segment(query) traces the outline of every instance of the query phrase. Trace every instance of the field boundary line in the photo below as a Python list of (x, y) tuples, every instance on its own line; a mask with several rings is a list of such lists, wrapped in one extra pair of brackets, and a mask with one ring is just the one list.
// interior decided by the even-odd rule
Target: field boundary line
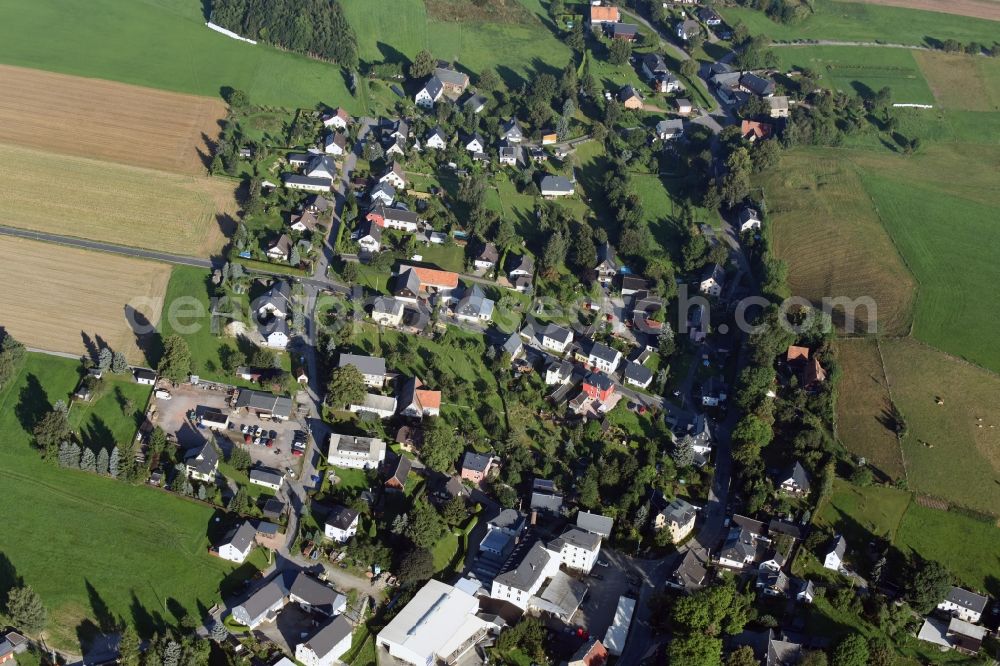
[[(881, 368), (886, 391), (889, 398), (891, 407), (895, 407), (896, 403), (892, 391), (891, 383), (887, 373), (886, 365), (881, 347), (881, 340), (879, 336), (875, 336), (875, 344), (879, 359), (879, 363)], [(907, 462), (904, 452), (902, 439), (897, 432), (893, 434), (897, 443), (897, 447), (903, 471), (903, 477), (909, 488), (909, 478)]]

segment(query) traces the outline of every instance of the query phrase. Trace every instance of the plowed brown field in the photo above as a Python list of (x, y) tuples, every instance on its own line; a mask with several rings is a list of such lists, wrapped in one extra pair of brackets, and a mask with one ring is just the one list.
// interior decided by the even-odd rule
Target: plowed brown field
[(207, 143), (215, 140), (219, 132), (218, 120), (225, 117), (226, 107), (221, 101), (106, 81), (0, 65), (0, 143), (14, 144), (42, 150), (182, 173), (205, 173), (204, 156), (210, 154)]

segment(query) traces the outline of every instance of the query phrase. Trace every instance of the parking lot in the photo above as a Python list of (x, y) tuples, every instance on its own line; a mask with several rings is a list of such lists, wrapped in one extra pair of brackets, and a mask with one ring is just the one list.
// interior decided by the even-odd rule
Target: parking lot
[[(185, 449), (200, 445), (212, 431), (198, 426), (201, 415), (214, 409), (230, 416), (227, 430), (218, 432), (219, 436), (216, 440), (222, 449), (225, 459), (229, 456), (232, 446), (243, 445), (250, 452), (253, 463), (281, 471), (290, 468), (298, 475), (300, 471), (302, 457), (293, 455), (292, 444), (295, 430), (305, 430), (300, 423), (293, 419), (286, 421), (260, 418), (255, 413), (239, 412), (234, 414), (230, 406), (230, 395), (228, 391), (208, 389), (203, 385), (196, 386), (184, 384), (169, 388), (171, 399), (154, 398), (157, 414), (154, 423), (176, 439), (178, 445)], [(266, 440), (271, 440), (270, 447), (265, 444)], [(193, 411), (195, 419), (189, 418)]]
[(573, 619), (573, 623), (586, 629), (590, 635), (602, 639), (613, 621), (619, 599), (622, 595), (638, 599), (640, 578), (629, 567), (626, 559), (616, 552), (603, 549), (599, 557), (599, 562), (606, 562), (608, 566), (595, 565), (590, 575), (582, 579), (591, 587), (587, 598)]

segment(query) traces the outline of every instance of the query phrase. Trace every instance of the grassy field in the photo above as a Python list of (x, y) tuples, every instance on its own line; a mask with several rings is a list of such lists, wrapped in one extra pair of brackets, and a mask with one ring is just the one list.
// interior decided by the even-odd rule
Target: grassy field
[(142, 363), (145, 359), (136, 342), (136, 336), (126, 317), (126, 308), (131, 304), (140, 315), (135, 322), (155, 324), (159, 318), (161, 303), (170, 273), (169, 265), (9, 237), (1, 237), (0, 252), (6, 257), (0, 264), (0, 277), (9, 287), (0, 294), (0, 306), (11, 315), (0, 319), (0, 324), (28, 346), (76, 354), (93, 353), (100, 340), (115, 350), (124, 352), (133, 363)]
[(852, 94), (862, 93), (868, 95), (887, 85), (892, 89), (892, 102), (934, 104), (935, 98), (925, 78), (913, 50), (872, 47), (815, 46), (798, 46), (775, 49), (781, 68), (788, 70), (794, 67), (811, 69), (819, 75), (821, 85)]
[(364, 110), (350, 94), (337, 67), (261, 45), (254, 46), (225, 37), (204, 27), (203, 4), (195, 0), (101, 0), (69, 6), (57, 0), (40, 0), (10, 13), (0, 26), (0, 61), (10, 64), (217, 98), (224, 87), (244, 89), (255, 104), (311, 107), (320, 101), (347, 107), (352, 113)]
[[(152, 387), (135, 383), (131, 374), (118, 376), (105, 374), (102, 388), (91, 402), (75, 402), (71, 411), (70, 420), (72, 426), (80, 435), (83, 442), (94, 448), (110, 448), (114, 443), (123, 444), (132, 442), (143, 417), (144, 409), (152, 392)], [(129, 412), (129, 400), (135, 411)]]
[(800, 39), (819, 40), (876, 41), (917, 45), (926, 45), (929, 39), (940, 41), (952, 38), (964, 43), (971, 41), (991, 43), (996, 39), (997, 24), (993, 21), (955, 16), (940, 13), (833, 0), (817, 0), (809, 4), (814, 8), (813, 14), (803, 21), (786, 24), (775, 23), (762, 12), (740, 7), (720, 7), (721, 14), (731, 24), (744, 23), (752, 34), (764, 34), (776, 40), (796, 40)]
[(961, 109), (973, 111), (1000, 111), (1000, 63), (994, 58), (985, 58), (959, 54), (948, 54), (920, 51), (916, 51), (913, 55), (930, 87), (939, 106), (949, 109)]
[(475, 73), (492, 66), (510, 86), (528, 82), (533, 75), (544, 72), (558, 74), (570, 58), (570, 50), (536, 17), (541, 11), (537, 0), (523, 0), (524, 9), (517, 9), (517, 22), (445, 21), (429, 17), (423, 0), (394, 0), (390, 2), (372, 2), (368, 0), (343, 0), (344, 9), (358, 36), (360, 57), (366, 61), (400, 61), (402, 57), (411, 58), (420, 50), (427, 49), (437, 58), (457, 61), (463, 69)]
[(1000, 377), (911, 340), (886, 341), (882, 346), (890, 389), (894, 400), (905, 416), (910, 432), (903, 442), (903, 454), (910, 488), (982, 511), (996, 514), (1000, 505), (1000, 414), (995, 397), (1000, 394)]
[(30, 353), (20, 374), (0, 394), (0, 430), (5, 444), (0, 448), (0, 476), (7, 504), (18, 509), (6, 512), (3, 557), (9, 564), (0, 575), (0, 586), (10, 585), (10, 575), (20, 576), (37, 590), (49, 611), (49, 643), (75, 652), (80, 636), (87, 637), (112, 615), (137, 622), (146, 634), (169, 624), (174, 626), (185, 613), (200, 617), (203, 611), (219, 600), (219, 587), (234, 567), (207, 554), (206, 531), (213, 513), (209, 508), (147, 487), (139, 487), (85, 473), (62, 470), (43, 462), (31, 447), (28, 431), (55, 400), (66, 399), (78, 381), (78, 362)]
[(894, 433), (884, 425), (891, 403), (876, 340), (872, 338), (840, 339), (837, 346), (838, 359), (845, 369), (838, 387), (837, 414), (837, 436), (851, 452), (866, 459), (868, 465), (877, 469), (893, 480), (905, 476), (900, 444)]
[(780, 169), (769, 172), (761, 184), (766, 192), (770, 235), (774, 252), (789, 264), (789, 284), (793, 293), (819, 303), (823, 297), (873, 298), (877, 306), (877, 315), (869, 315), (862, 308), (855, 313), (862, 333), (866, 328), (863, 324), (869, 317), (875, 316), (880, 332), (900, 335), (908, 331), (914, 283), (874, 210), (858, 171), (843, 158), (841, 151), (826, 149), (800, 149), (784, 153)]
[(219, 133), (219, 120), (226, 116), (226, 107), (221, 101), (104, 81), (0, 65), (0, 143), (9, 143), (51, 152), (183, 173), (203, 174), (206, 170), (205, 158), (210, 154), (210, 145)]
[(874, 535), (886, 539), (905, 555), (914, 554), (944, 563), (958, 578), (961, 583), (974, 589), (995, 593), (997, 584), (996, 572), (1000, 559), (1000, 529), (993, 525), (953, 512), (924, 507), (913, 501), (910, 493), (883, 486), (858, 487), (838, 478), (831, 499), (824, 504), (816, 518), (817, 524), (826, 525), (843, 534), (851, 544), (864, 544)]
[(0, 144), (0, 178), (6, 185), (0, 192), (0, 223), (17, 227), (183, 254), (204, 255), (218, 251), (224, 242), (224, 230), (231, 226), (236, 204), (233, 196), (236, 185), (233, 181), (176, 174), (70, 156), (55, 156), (42, 151)]

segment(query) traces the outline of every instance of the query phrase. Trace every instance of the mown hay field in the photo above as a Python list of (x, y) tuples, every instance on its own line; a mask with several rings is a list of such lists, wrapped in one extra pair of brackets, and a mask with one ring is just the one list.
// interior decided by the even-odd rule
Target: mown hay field
[(131, 362), (139, 364), (147, 362), (136, 343), (136, 336), (126, 317), (126, 306), (132, 304), (153, 326), (158, 321), (170, 272), (168, 265), (52, 244), (0, 236), (0, 253), (5, 258), (0, 264), (0, 280), (5, 286), (0, 295), (0, 326), (30, 347), (82, 355), (88, 351), (88, 341), (94, 345), (100, 340), (115, 350), (125, 352)]
[(209, 145), (219, 134), (219, 120), (225, 117), (226, 109), (221, 101), (110, 82), (0, 65), (0, 142), (48, 151), (182, 173), (202, 174), (206, 172), (205, 157), (211, 154)]
[[(1000, 111), (1000, 62), (995, 58), (987, 58), (962, 54), (947, 54), (930, 51), (914, 51), (913, 55), (930, 87), (939, 106), (948, 109), (960, 109), (972, 111)], [(1000, 1), (996, 5), (1000, 10)]]
[(845, 338), (838, 341), (837, 346), (838, 357), (844, 369), (838, 388), (837, 413), (837, 436), (852, 453), (865, 458), (867, 464), (893, 480), (905, 476), (899, 440), (886, 424), (891, 404), (876, 339), (872, 337), (860, 338)]
[[(910, 312), (915, 284), (876, 214), (857, 170), (837, 150), (803, 149), (785, 153), (779, 168), (768, 172), (762, 183), (766, 194), (769, 232), (775, 254), (789, 264), (789, 284), (793, 294), (802, 296), (819, 305), (824, 297), (871, 298), (876, 305), (876, 312), (868, 312), (862, 307), (855, 312), (858, 333), (873, 332), (866, 324), (873, 319), (879, 333), (904, 334), (909, 330)], [(844, 323), (841, 315), (835, 313), (834, 320), (838, 327)]]
[(236, 207), (233, 181), (170, 173), (70, 156), (60, 156), (32, 149), (0, 144), (0, 179), (5, 183), (0, 192), (0, 224), (33, 230), (182, 254), (204, 256), (219, 250), (224, 242), (224, 228), (228, 229)]
[[(908, 433), (901, 443), (909, 489), (994, 515), (1000, 513), (1000, 407), (996, 399), (1000, 392), (1000, 376), (945, 354), (911, 339), (883, 341), (881, 346), (891, 394), (908, 424)], [(845, 375), (854, 371), (845, 365)]]

